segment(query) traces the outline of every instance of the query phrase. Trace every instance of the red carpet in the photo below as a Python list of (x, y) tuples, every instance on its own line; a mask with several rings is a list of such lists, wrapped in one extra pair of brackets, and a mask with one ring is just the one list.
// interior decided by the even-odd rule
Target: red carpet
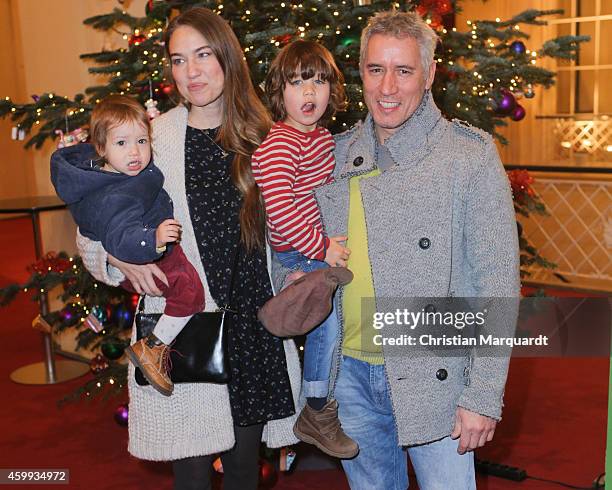
[[(143, 462), (127, 455), (127, 430), (113, 422), (113, 410), (123, 399), (74, 404), (58, 409), (55, 402), (81, 384), (82, 379), (51, 386), (30, 386), (14, 384), (8, 376), (17, 367), (42, 360), (42, 348), (39, 335), (28, 326), (36, 313), (36, 305), (22, 294), (12, 305), (0, 309), (0, 327), (3, 339), (0, 349), (0, 388), (4, 402), (0, 405), (0, 440), (1, 468), (70, 468), (71, 477), (70, 488), (87, 489), (154, 490), (171, 488), (172, 476), (169, 465)], [(498, 427), (494, 441), (477, 454), (480, 458), (523, 468), (531, 475), (587, 487), (604, 468), (609, 363), (607, 359), (513, 359), (511, 366), (505, 401), (504, 419)], [(34, 260), (30, 221), (26, 219), (0, 221), (0, 286), (26, 279), (25, 267)], [(338, 470), (300, 471), (299, 467), (292, 475), (281, 476), (275, 490), (319, 489), (348, 489), (343, 473)], [(556, 485), (528, 480), (519, 484), (492, 477), (478, 476), (478, 488), (489, 490), (523, 490), (563, 488)], [(23, 485), (18, 488), (42, 488)]]

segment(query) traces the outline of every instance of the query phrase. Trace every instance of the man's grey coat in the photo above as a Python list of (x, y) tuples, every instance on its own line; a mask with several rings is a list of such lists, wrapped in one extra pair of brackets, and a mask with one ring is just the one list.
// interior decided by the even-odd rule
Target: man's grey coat
[[(360, 186), (368, 237), (368, 248), (377, 303), (383, 298), (448, 297), (483, 297), (516, 298), (519, 294), (519, 256), (516, 222), (509, 184), (492, 138), (486, 133), (460, 122), (445, 120), (435, 105), (430, 93), (426, 92), (422, 102), (413, 115), (385, 142), (395, 164), (377, 176), (360, 180)], [(508, 358), (477, 355), (473, 350), (457, 357), (390, 355), (388, 347), (384, 347), (385, 367), (390, 387), (400, 445), (411, 445), (429, 442), (448, 436), (454, 427), (456, 406), (497, 419), (501, 418), (502, 401), (508, 366)], [(364, 123), (336, 137), (336, 180), (315, 190), (326, 234), (330, 237), (347, 234), (349, 203), (349, 181), (351, 177), (369, 172), (377, 167), (375, 133), (372, 117), (368, 116)], [(340, 335), (331, 376), (331, 391), (339, 374), (342, 340)], [(283, 282), (287, 272), (275, 262), (274, 276), (277, 287)], [(506, 312), (503, 318), (507, 330), (513, 331), (515, 316)], [(336, 296), (341, 321), (342, 292)]]

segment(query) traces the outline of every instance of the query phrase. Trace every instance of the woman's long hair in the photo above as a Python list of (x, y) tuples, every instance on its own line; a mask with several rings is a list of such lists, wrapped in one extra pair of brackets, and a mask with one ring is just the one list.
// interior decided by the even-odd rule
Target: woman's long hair
[[(265, 247), (265, 212), (263, 199), (253, 177), (251, 167), (251, 156), (266, 136), (271, 126), (271, 120), (263, 104), (256, 94), (242, 50), (236, 37), (228, 23), (218, 15), (206, 8), (198, 7), (186, 11), (173, 19), (167, 27), (164, 37), (167, 58), (169, 59), (169, 45), (172, 34), (179, 26), (188, 26), (198, 31), (207, 41), (224, 72), (223, 109), (222, 123), (217, 139), (221, 146), (235, 154), (231, 170), (232, 181), (242, 194), (243, 200), (239, 216), (241, 229), (241, 241), (248, 251)], [(183, 100), (184, 104), (189, 107), (188, 101)]]

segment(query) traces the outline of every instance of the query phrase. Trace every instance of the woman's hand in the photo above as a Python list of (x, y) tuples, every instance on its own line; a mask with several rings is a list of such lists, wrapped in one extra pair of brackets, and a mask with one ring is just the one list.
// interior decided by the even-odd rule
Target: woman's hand
[(162, 292), (155, 283), (155, 276), (165, 284), (169, 285), (166, 276), (156, 264), (146, 264), (142, 265), (127, 263), (120, 260), (108, 254), (108, 262), (112, 265), (120, 270), (131, 283), (138, 294), (146, 294), (150, 296), (162, 296)]

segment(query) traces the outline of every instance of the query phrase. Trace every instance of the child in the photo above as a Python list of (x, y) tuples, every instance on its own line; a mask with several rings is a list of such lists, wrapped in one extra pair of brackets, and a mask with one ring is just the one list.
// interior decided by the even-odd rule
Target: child
[[(342, 110), (346, 104), (342, 75), (338, 69), (330, 52), (319, 43), (299, 40), (283, 48), (271, 65), (266, 82), (266, 90), (275, 123), (264, 141), (252, 156), (253, 175), (264, 197), (271, 248), (285, 267), (308, 272), (330, 266), (345, 266), (350, 252), (340, 244), (346, 237), (325, 237), (314, 193), (315, 188), (331, 181), (335, 163), (333, 153), (335, 146), (332, 134), (322, 126), (338, 110)], [(358, 445), (342, 431), (337, 414), (337, 401), (327, 400), (332, 357), (338, 333), (338, 320), (333, 310), (329, 317), (307, 335), (304, 359), (304, 379), (303, 388), (307, 402), (294, 427), (295, 436), (306, 442), (314, 444), (326, 453), (339, 458), (352, 458), (358, 453)]]
[[(91, 144), (81, 144), (56, 151), (51, 158), (51, 178), (59, 197), (66, 202), (82, 234), (92, 240), (101, 241), (107, 252), (122, 261), (140, 264), (154, 262), (166, 275), (168, 286), (156, 278), (156, 283), (166, 299), (165, 311), (151, 334), (127, 348), (126, 352), (134, 365), (140, 368), (151, 385), (165, 396), (170, 396), (174, 390), (167, 369), (168, 346), (195, 313), (204, 310), (204, 291), (197, 272), (188, 260), (177, 242), (180, 237), (180, 224), (173, 219), (173, 208), (171, 198), (162, 187), (164, 180), (162, 173), (151, 161), (151, 126), (145, 109), (135, 100), (126, 96), (113, 95), (106, 98), (94, 108), (90, 122)], [(128, 279), (120, 284), (125, 290), (136, 291)]]

